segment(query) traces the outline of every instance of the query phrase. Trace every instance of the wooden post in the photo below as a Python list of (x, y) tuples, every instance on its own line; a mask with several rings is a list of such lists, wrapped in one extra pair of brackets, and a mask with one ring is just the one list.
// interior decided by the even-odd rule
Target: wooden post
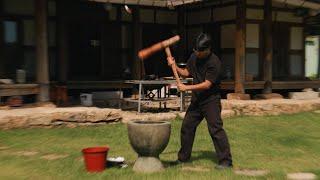
[(264, 41), (263, 65), (264, 73), (263, 77), (265, 82), (263, 92), (263, 94), (259, 94), (254, 97), (257, 99), (282, 99), (283, 97), (282, 95), (274, 93), (272, 93), (272, 69), (273, 49), (273, 41), (272, 24), (273, 26), (272, 17), (272, 0), (265, 0), (264, 7), (264, 19), (263, 23)]
[(139, 8), (137, 5), (133, 10), (133, 54), (133, 60), (134, 60), (132, 69), (132, 73), (133, 79), (142, 79), (145, 73), (144, 68), (144, 63), (138, 57), (138, 53), (141, 48), (142, 50), (142, 28), (140, 22), (140, 13)]
[(245, 78), (245, 69), (246, 47), (246, 0), (238, 0), (237, 2), (236, 13), (237, 17), (236, 22), (235, 53), (235, 93), (231, 93), (227, 95), (227, 99), (231, 99), (246, 100), (250, 99), (250, 96), (247, 94), (245, 94), (244, 84)]
[(57, 22), (58, 50), (58, 75), (58, 79), (59, 83), (64, 84), (66, 84), (67, 80), (68, 64), (68, 44), (67, 25), (67, 21), (68, 15), (66, 15), (66, 9), (65, 7), (68, 2), (62, 1), (63, 0), (58, 0), (57, 3), (57, 15), (58, 17)]
[(265, 0), (264, 17), (264, 29), (265, 43), (264, 48), (265, 46), (264, 55), (264, 79), (265, 83), (263, 93), (266, 94), (272, 93), (272, 64), (273, 54), (272, 27), (272, 0)]
[(46, 102), (49, 101), (49, 74), (48, 53), (48, 44), (47, 23), (47, 0), (35, 0), (35, 17), (36, 45), (36, 51), (37, 73), (37, 82), (39, 83), (40, 87), (40, 92), (38, 96), (38, 101), (42, 102)]
[(246, 43), (245, 45), (246, 39), (246, 8), (245, 6), (246, 0), (238, 0), (237, 2), (236, 15), (237, 13), (236, 28), (236, 37), (235, 58), (235, 93), (239, 93), (243, 94), (245, 92), (244, 87), (244, 79), (245, 67), (245, 63)]

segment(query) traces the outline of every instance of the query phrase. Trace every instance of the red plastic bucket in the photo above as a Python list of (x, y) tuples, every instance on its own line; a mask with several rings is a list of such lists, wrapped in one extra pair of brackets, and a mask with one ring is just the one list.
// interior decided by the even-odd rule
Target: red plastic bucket
[(82, 150), (82, 151), (84, 158), (86, 169), (89, 172), (100, 172), (106, 169), (106, 160), (109, 147), (89, 147), (91, 148), (86, 148)]

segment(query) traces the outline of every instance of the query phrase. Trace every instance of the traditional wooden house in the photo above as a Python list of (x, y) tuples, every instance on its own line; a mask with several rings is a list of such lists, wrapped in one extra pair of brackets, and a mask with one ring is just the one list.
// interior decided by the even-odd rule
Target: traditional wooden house
[(26, 71), (26, 82), (21, 84), (0, 85), (0, 96), (39, 94), (38, 101), (49, 101), (49, 89), (55, 84), (63, 85), (69, 90), (76, 89), (80, 90), (91, 89), (131, 88), (123, 82), (126, 78), (141, 79), (146, 74), (155, 74), (161, 77), (170, 75), (170, 69), (166, 66), (165, 55), (161, 53), (155, 55), (143, 64), (135, 54), (143, 47), (177, 34), (181, 35), (182, 39), (172, 50), (178, 62), (185, 62), (192, 51), (192, 42), (197, 33), (204, 32), (211, 34), (213, 41), (212, 47), (214, 51), (221, 59), (223, 63), (223, 76), (222, 89), (229, 92), (233, 91), (241, 97), (248, 90), (252, 89), (261, 90), (265, 93), (270, 93), (274, 90), (289, 89), (320, 88), (319, 73), (320, 69), (319, 50), (320, 20), (319, 16), (320, 4), (319, 0), (67, 0), (0, 0), (0, 12), (1, 16), (0, 33), (0, 79), (16, 79), (17, 69), (22, 69)]

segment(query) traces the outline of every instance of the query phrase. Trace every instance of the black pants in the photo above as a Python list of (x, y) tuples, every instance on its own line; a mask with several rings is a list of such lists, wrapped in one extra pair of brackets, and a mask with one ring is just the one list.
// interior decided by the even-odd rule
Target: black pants
[(178, 159), (181, 161), (186, 161), (190, 159), (193, 144), (196, 130), (197, 127), (204, 118), (206, 119), (208, 127), (209, 132), (213, 142), (218, 159), (218, 164), (226, 163), (232, 165), (232, 159), (230, 149), (230, 147), (227, 136), (223, 128), (223, 123), (221, 117), (221, 102), (220, 97), (215, 97), (214, 99), (207, 102), (203, 103), (192, 102), (187, 111), (182, 125), (181, 132), (181, 148), (178, 154)]

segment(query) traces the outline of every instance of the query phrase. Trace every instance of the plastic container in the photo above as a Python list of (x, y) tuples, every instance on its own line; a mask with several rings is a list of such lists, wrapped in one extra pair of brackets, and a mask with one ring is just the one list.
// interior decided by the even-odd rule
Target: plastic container
[(88, 94), (84, 93), (80, 95), (81, 105), (86, 106), (92, 106), (93, 104), (93, 99), (92, 101), (93, 97), (92, 99), (93, 95), (92, 94)]
[(86, 169), (89, 172), (101, 172), (105, 170), (106, 168), (106, 162), (107, 156), (109, 149), (109, 147), (90, 147), (82, 150), (83, 155)]
[(22, 69), (17, 69), (16, 72), (16, 82), (20, 84), (22, 84), (26, 83), (26, 71)]

